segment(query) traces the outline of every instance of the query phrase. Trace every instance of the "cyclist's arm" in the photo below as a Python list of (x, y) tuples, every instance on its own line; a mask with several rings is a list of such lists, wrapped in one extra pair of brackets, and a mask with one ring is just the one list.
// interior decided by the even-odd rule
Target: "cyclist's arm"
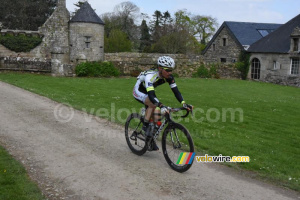
[(172, 75), (169, 79), (167, 79), (168, 84), (169, 82), (170, 87), (172, 90), (176, 98), (179, 102), (180, 103), (182, 103), (184, 100), (175, 82), (175, 80)]
[(148, 91), (147, 89), (148, 95), (148, 96), (151, 102), (155, 105), (159, 107), (161, 107), (162, 103), (158, 100), (155, 94), (155, 91), (153, 90)]

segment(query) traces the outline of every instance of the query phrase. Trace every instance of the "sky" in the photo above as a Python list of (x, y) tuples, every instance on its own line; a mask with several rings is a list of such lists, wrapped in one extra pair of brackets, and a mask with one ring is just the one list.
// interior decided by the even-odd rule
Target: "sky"
[[(146, 13), (151, 17), (156, 9), (162, 12), (169, 11), (173, 17), (174, 13), (179, 10), (185, 9), (193, 15), (204, 15), (216, 18), (220, 26), (225, 21), (249, 22), (270, 23), (276, 23), (283, 24), (300, 14), (300, 0), (132, 0), (130, 1), (139, 7), (141, 13)], [(101, 15), (108, 12), (112, 12), (115, 6), (128, 0), (88, 0), (88, 1), (97, 14)], [(74, 12), (75, 8), (74, 3), (78, 2), (78, 0), (66, 0), (67, 4), (67, 9)]]

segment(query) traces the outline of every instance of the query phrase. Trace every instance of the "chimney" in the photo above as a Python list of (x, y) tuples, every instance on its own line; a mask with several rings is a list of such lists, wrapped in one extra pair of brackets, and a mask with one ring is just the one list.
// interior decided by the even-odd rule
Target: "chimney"
[(66, 0), (58, 0), (58, 2), (57, 7), (61, 7), (66, 8)]

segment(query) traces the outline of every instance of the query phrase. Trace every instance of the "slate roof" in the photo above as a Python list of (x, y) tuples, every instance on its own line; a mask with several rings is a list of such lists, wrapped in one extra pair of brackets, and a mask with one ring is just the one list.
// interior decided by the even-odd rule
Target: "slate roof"
[(206, 48), (203, 51), (204, 54), (206, 51), (214, 41), (215, 39), (223, 29), (225, 26), (228, 30), (233, 39), (243, 48), (243, 45), (250, 45), (264, 37), (261, 34), (258, 30), (266, 30), (269, 32), (271, 32), (275, 30), (281, 26), (283, 24), (262, 23), (242, 22), (237, 22), (225, 21), (218, 30), (217, 32), (208, 44)]
[(92, 8), (90, 4), (87, 2), (85, 2), (76, 13), (74, 17), (69, 21), (72, 22), (80, 22), (91, 23), (95, 23), (104, 25), (104, 23), (100, 18), (95, 12)]
[(252, 44), (248, 50), (249, 52), (258, 53), (288, 53), (290, 49), (290, 38), (291, 34), (296, 27), (300, 27), (300, 14), (295, 17), (279, 28), (275, 31), (268, 35), (262, 39)]

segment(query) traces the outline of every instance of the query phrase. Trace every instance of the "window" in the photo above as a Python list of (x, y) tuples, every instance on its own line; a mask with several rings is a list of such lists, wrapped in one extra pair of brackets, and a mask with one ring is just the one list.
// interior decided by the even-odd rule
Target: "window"
[(299, 74), (300, 60), (299, 58), (292, 58), (291, 61), (291, 74), (295, 75)]
[(251, 78), (254, 79), (260, 79), (260, 63), (259, 59), (255, 58), (252, 60), (251, 69)]
[(227, 43), (226, 38), (223, 38), (223, 46), (224, 46), (228, 45), (225, 43)]
[(85, 43), (86, 47), (85, 45), (86, 48), (90, 48), (90, 42), (91, 44), (90, 40), (91, 36), (85, 36)]
[(294, 43), (293, 51), (298, 51), (298, 48), (299, 38), (293, 38), (293, 45)]
[(270, 33), (274, 31), (274, 29), (260, 29), (256, 30), (262, 35), (260, 36), (264, 37), (268, 35)]
[(273, 69), (276, 70), (280, 69), (280, 63), (276, 61), (273, 61)]
[(217, 50), (216, 49), (215, 44), (213, 44), (213, 51)]
[(226, 58), (221, 58), (221, 62), (224, 63), (226, 63)]

